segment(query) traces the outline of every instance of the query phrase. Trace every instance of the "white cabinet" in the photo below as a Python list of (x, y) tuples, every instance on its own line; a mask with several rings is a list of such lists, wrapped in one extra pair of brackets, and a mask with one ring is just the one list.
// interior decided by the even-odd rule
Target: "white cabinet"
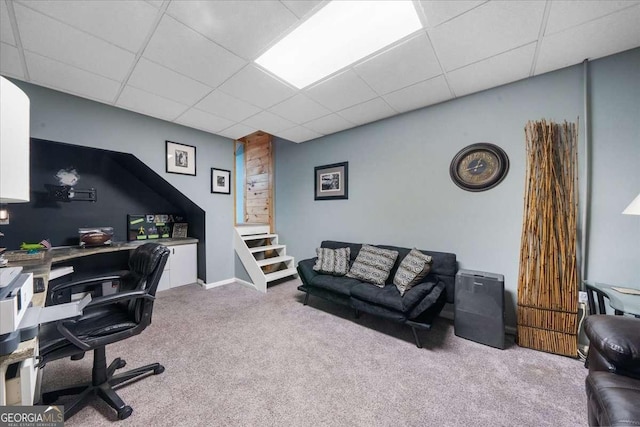
[(167, 261), (164, 272), (160, 280), (158, 287), (158, 291), (194, 283), (197, 281), (197, 244), (186, 244), (182, 245), (168, 246), (170, 251), (170, 255)]

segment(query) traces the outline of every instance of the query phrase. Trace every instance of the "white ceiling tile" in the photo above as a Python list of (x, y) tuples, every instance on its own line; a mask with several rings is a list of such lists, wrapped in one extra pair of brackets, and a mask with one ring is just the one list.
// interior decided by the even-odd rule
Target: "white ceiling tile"
[(417, 36), (381, 53), (353, 68), (367, 84), (379, 94), (385, 94), (424, 80), (440, 75), (442, 71), (430, 42), (424, 32), (420, 32)]
[(146, 0), (146, 2), (157, 8), (160, 8), (164, 2), (164, 0)]
[(217, 133), (220, 135), (225, 136), (232, 139), (238, 139), (251, 134), (257, 131), (257, 129), (252, 128), (249, 126), (239, 123), (238, 123)]
[(296, 124), (268, 111), (263, 111), (255, 115), (244, 120), (243, 124), (247, 125), (253, 128), (264, 131), (268, 133), (274, 134), (282, 130), (294, 127)]
[(310, 97), (334, 112), (371, 99), (377, 97), (376, 93), (359, 78), (357, 74), (351, 70), (348, 70), (309, 88), (305, 91)]
[(475, 92), (509, 83), (518, 80), (529, 77), (532, 63), (536, 47), (536, 42), (525, 46), (503, 53), (482, 61), (477, 62), (448, 73), (447, 77), (452, 90), (455, 92), (456, 96), (461, 96)]
[(265, 109), (294, 95), (296, 91), (292, 88), (276, 79), (253, 65), (248, 65), (220, 86), (219, 89), (228, 94)]
[(158, 63), (208, 85), (212, 87), (216, 87), (226, 80), (245, 65), (246, 61), (231, 53), (185, 25), (165, 14), (144, 52), (144, 56)]
[(153, 25), (158, 11), (148, 3), (141, 1), (131, 1), (95, 0), (88, 1), (66, 0), (47, 1), (37, 0), (22, 0), (21, 3), (69, 25), (94, 35), (132, 52), (137, 52), (141, 47)]
[(237, 99), (224, 93), (219, 90), (215, 90), (194, 106), (199, 109), (227, 119), (239, 122), (261, 111), (258, 107)]
[(135, 68), (128, 81), (128, 84), (151, 93), (173, 100), (186, 105), (192, 105), (209, 93), (211, 88), (185, 76), (175, 72), (167, 68), (145, 59), (141, 58)]
[(383, 96), (384, 100), (396, 110), (400, 112), (404, 112), (413, 110), (438, 103), (453, 98), (444, 76), (439, 76), (434, 78), (391, 93)]
[(492, 1), (478, 7), (429, 31), (430, 36), (443, 67), (449, 71), (529, 43), (537, 40), (545, 5), (544, 1)]
[(487, 1), (473, 1), (459, 0), (453, 1), (449, 0), (443, 1), (422, 0), (420, 3), (426, 16), (429, 27), (434, 27), (457, 16), (462, 14)]
[(640, 46), (640, 6), (636, 6), (564, 31), (543, 38), (540, 49), (534, 74), (539, 74), (576, 64), (582, 62), (585, 58), (591, 60)]
[(98, 100), (109, 103), (113, 102), (120, 88), (120, 83), (106, 78), (50, 59), (30, 52), (25, 52), (25, 57), (30, 77), (30, 81), (37, 84), (61, 90), (81, 96)]
[(253, 59), (275, 39), (298, 21), (297, 17), (279, 1), (173, 1), (166, 10), (177, 19), (238, 55), (246, 59)]
[(16, 77), (20, 79), (24, 79), (24, 72), (19, 53), (17, 48), (8, 44), (0, 43), (0, 74)]
[(381, 98), (376, 98), (369, 101), (348, 108), (338, 112), (338, 114), (354, 124), (363, 124), (371, 122), (397, 114), (397, 112), (393, 109)]
[(270, 111), (293, 122), (300, 124), (325, 115), (330, 114), (329, 110), (302, 94), (298, 94), (293, 97), (278, 104), (269, 109)]
[(356, 126), (356, 125), (348, 121), (342, 117), (337, 114), (332, 114), (313, 120), (304, 124), (305, 127), (322, 134), (329, 134), (341, 131)]
[(233, 125), (235, 122), (192, 108), (181, 115), (175, 122), (187, 126), (214, 133), (218, 132)]
[(147, 115), (165, 120), (172, 121), (189, 108), (189, 107), (173, 101), (144, 91), (130, 86), (126, 86), (119, 97), (116, 103), (117, 106)]
[(21, 39), (24, 49), (59, 61), (115, 80), (122, 81), (126, 75), (134, 59), (134, 54), (98, 38), (73, 28), (23, 6), (15, 2), (14, 5)]
[(303, 17), (311, 12), (315, 13), (319, 10), (320, 6), (327, 3), (327, 1), (313, 0), (281, 0), (281, 4), (282, 3), (299, 18), (303, 18)]
[(16, 44), (11, 23), (9, 17), (9, 12), (5, 2), (0, 0), (0, 41), (11, 45), (15, 46)]
[(573, 0), (569, 1), (563, 0), (556, 0), (551, 3), (551, 7), (545, 31), (545, 35), (549, 35), (580, 24), (596, 19), (625, 8), (640, 4), (640, 1), (613, 1)]
[(278, 133), (277, 136), (294, 142), (299, 143), (307, 141), (323, 136), (322, 134), (313, 131), (302, 126), (298, 126)]

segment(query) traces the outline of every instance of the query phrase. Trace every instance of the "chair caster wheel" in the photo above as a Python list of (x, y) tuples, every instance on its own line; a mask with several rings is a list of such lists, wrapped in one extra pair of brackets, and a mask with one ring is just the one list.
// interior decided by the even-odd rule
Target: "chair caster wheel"
[(160, 365), (156, 369), (155, 368), (153, 372), (155, 375), (162, 374), (165, 370), (164, 366)]
[(133, 410), (130, 406), (124, 406), (122, 409), (117, 412), (117, 416), (119, 420), (123, 420), (127, 418), (132, 414)]
[(126, 362), (127, 361), (120, 359), (116, 367), (116, 369), (120, 369), (126, 366)]

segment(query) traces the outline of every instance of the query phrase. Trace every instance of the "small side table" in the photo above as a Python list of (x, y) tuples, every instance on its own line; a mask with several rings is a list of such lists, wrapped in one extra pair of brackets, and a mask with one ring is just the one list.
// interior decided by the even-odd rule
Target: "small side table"
[[(609, 300), (609, 304), (616, 315), (630, 314), (640, 318), (640, 295), (626, 294), (620, 292), (612, 288), (618, 286), (589, 281), (585, 281), (584, 284), (587, 291), (589, 310), (591, 314), (606, 314), (605, 298)], [(623, 286), (618, 287), (623, 288)]]

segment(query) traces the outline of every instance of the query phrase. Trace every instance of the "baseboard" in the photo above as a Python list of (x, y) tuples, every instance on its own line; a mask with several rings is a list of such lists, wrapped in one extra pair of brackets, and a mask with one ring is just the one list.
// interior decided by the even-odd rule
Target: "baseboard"
[[(454, 320), (454, 312), (449, 310), (442, 310), (439, 315), (441, 317), (450, 320)], [(507, 325), (506, 327), (505, 325), (505, 332), (507, 335), (516, 336), (517, 332), (517, 328), (512, 326)]]
[(233, 283), (237, 283), (255, 289), (255, 286), (251, 283), (238, 278), (234, 278), (226, 279), (219, 281), (210, 283), (206, 283), (199, 281), (202, 287), (207, 290), (215, 288), (221, 286)]

